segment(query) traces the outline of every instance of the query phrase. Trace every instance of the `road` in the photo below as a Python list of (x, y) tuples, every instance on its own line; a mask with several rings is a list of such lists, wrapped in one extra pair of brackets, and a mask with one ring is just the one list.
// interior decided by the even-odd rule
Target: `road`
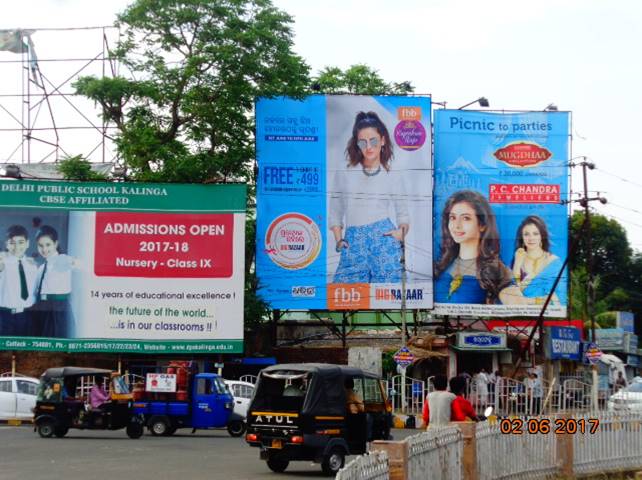
[[(319, 465), (308, 462), (292, 462), (284, 474), (272, 473), (259, 458), (259, 449), (248, 447), (243, 438), (232, 438), (223, 430), (198, 431), (193, 435), (186, 429), (171, 437), (155, 437), (148, 434), (137, 440), (130, 440), (123, 430), (113, 431), (92, 431), (72, 430), (63, 438), (42, 439), (29, 427), (0, 426), (0, 479), (5, 480), (44, 479), (85, 480), (119, 479), (152, 480), (174, 479), (185, 480), (276, 480), (300, 478), (323, 478)], [(397, 440), (419, 431), (396, 430), (392, 433)]]

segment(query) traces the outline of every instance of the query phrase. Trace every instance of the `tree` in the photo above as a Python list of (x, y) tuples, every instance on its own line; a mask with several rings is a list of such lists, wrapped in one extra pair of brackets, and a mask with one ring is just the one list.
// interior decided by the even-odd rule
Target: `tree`
[(343, 94), (347, 93), (352, 94), (376, 95), (395, 94), (402, 95), (411, 93), (415, 90), (410, 82), (406, 81), (398, 83), (388, 83), (379, 75), (377, 71), (366, 65), (362, 64), (356, 64), (343, 71), (337, 67), (327, 67), (320, 71), (318, 75), (313, 78), (312, 88), (316, 91), (329, 94)]
[[(137, 0), (118, 17), (117, 24), (124, 34), (111, 54), (134, 74), (129, 78), (122, 77), (108, 78), (82, 77), (74, 84), (77, 92), (97, 102), (102, 108), (102, 115), (117, 126), (116, 147), (131, 180), (167, 182), (246, 182), (249, 186), (248, 204), (252, 209), (254, 177), (253, 105), (255, 97), (283, 95), (301, 97), (309, 91), (308, 65), (292, 51), (291, 17), (273, 6), (270, 0)], [(250, 327), (266, 317), (269, 307), (256, 295), (257, 280), (252, 269), (255, 240), (253, 216), (248, 213), (246, 239), (245, 325)]]
[(274, 7), (268, 0), (137, 0), (118, 17), (117, 24), (124, 33), (112, 54), (139, 79), (83, 77), (75, 83), (76, 91), (101, 104), (103, 116), (117, 126), (116, 145), (132, 179), (147, 181), (185, 182), (220, 181), (252, 181), (251, 161), (254, 157), (252, 108), (255, 97), (281, 95), (302, 96), (309, 86), (308, 67), (292, 50), (291, 17)]
[(109, 178), (103, 174), (93, 171), (91, 167), (91, 163), (80, 155), (69, 157), (63, 159), (59, 162), (57, 167), (58, 169), (65, 179), (69, 180), (86, 181), (105, 181)]
[[(632, 251), (627, 238), (625, 230), (617, 221), (598, 214), (591, 214), (591, 244), (593, 260), (593, 275), (601, 280), (596, 288), (596, 299), (604, 298), (617, 287), (621, 287), (626, 291), (630, 284), (627, 273), (631, 264)], [(576, 251), (569, 260), (570, 270), (575, 270), (580, 266), (587, 266), (587, 235), (580, 231), (584, 220), (584, 212), (576, 211), (571, 218), (571, 234), (574, 239), (579, 234), (580, 240)]]

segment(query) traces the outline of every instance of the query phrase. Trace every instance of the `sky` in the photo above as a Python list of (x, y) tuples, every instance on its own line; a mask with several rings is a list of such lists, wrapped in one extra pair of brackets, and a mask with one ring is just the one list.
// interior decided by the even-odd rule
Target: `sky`
[[(642, 1), (557, 0), (520, 1), (498, 0), (407, 0), (400, 2), (385, 0), (325, 0), (318, 2), (295, 0), (273, 0), (275, 5), (294, 16), (295, 49), (316, 72), (327, 66), (346, 68), (353, 64), (364, 63), (377, 70), (386, 81), (411, 81), (416, 93), (431, 94), (434, 101), (447, 103), (448, 107), (457, 108), (482, 96), (489, 99), (491, 110), (542, 110), (552, 102), (561, 110), (572, 111), (572, 157), (585, 157), (597, 166), (588, 175), (589, 196), (604, 196), (609, 203), (592, 202), (595, 211), (616, 219), (625, 227), (632, 247), (642, 252), (642, 142), (638, 137), (642, 132), (642, 64), (639, 51), (642, 44)], [(111, 25), (116, 13), (123, 10), (130, 0), (24, 0), (3, 5), (0, 28), (55, 28)], [(41, 30), (33, 38), (39, 58), (89, 58), (101, 50), (100, 33), (79, 31), (73, 33)], [(20, 90), (21, 73), (15, 64), (1, 63), (16, 57), (14, 53), (0, 52), (0, 95)], [(572, 192), (580, 192), (582, 187), (581, 169), (577, 167), (572, 170)], [(0, 162), (8, 155), (1, 145), (14, 145), (6, 139), (8, 132), (0, 132)], [(78, 116), (77, 112), (63, 100), (56, 109)], [(67, 69), (54, 85), (62, 83), (75, 68)], [(50, 62), (46, 71), (54, 77), (54, 62)], [(0, 127), (8, 115), (0, 109)], [(0, 105), (8, 103), (6, 97), (0, 97)]]

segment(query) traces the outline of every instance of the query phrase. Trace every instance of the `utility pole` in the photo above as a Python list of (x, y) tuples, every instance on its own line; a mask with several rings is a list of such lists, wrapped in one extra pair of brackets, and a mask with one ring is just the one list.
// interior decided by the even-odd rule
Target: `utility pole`
[[(579, 199), (579, 203), (584, 209), (584, 226), (586, 238), (586, 265), (588, 278), (586, 296), (586, 311), (591, 327), (591, 342), (596, 343), (595, 328), (594, 301), (595, 290), (594, 288), (593, 267), (592, 240), (591, 223), (589, 204), (590, 201), (597, 200), (604, 204), (608, 203), (605, 197), (597, 197), (589, 198), (588, 192), (587, 170), (593, 170), (596, 166), (591, 162), (586, 161), (586, 157), (584, 157), (581, 163), (583, 175), (583, 198)], [(591, 365), (592, 377), (592, 409), (598, 410), (598, 372), (597, 365)]]
[(595, 320), (593, 312), (593, 297), (594, 293), (593, 284), (593, 269), (592, 246), (591, 220), (589, 211), (588, 192), (587, 169), (594, 169), (594, 164), (584, 161), (581, 163), (583, 176), (583, 197), (579, 203), (584, 207), (585, 221), (587, 266), (586, 264), (588, 278), (586, 298), (586, 307), (587, 315), (590, 321), (591, 327), (591, 341), (595, 343)]

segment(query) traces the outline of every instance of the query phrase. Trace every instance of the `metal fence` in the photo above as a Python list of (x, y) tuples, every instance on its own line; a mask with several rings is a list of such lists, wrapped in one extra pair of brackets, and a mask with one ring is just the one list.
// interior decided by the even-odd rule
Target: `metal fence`
[(462, 465), (463, 437), (460, 429), (456, 427), (446, 427), (438, 429), (430, 429), (426, 432), (406, 438), (408, 445), (408, 480), (425, 480), (429, 471), (431, 480), (460, 480), (462, 473)]
[[(476, 425), (475, 446), (477, 476), (479, 480), (524, 479), (541, 479), (556, 478), (565, 469), (572, 470), (574, 475), (586, 475), (617, 471), (633, 470), (642, 468), (642, 411), (630, 412), (596, 412), (570, 416), (515, 417), (504, 420), (504, 429), (500, 422), (484, 422)], [(439, 429), (431, 430), (409, 437), (405, 441), (408, 458), (406, 479), (411, 480), (422, 480), (426, 478), (460, 480), (463, 474), (464, 439), (460, 429), (454, 425)], [(369, 455), (358, 457), (341, 470), (337, 478), (343, 480), (372, 480), (387, 479), (389, 474), (389, 460), (384, 452), (374, 452)], [(508, 421), (518, 421), (520, 435), (505, 429)], [(542, 429), (542, 421), (547, 422), (549, 429)]]
[[(578, 431), (573, 437), (573, 448), (574, 454), (573, 467), (575, 474), (587, 474), (600, 473), (605, 471), (634, 469), (642, 467), (642, 412), (602, 412), (596, 415), (589, 414), (573, 419)], [(599, 420), (599, 426), (593, 434), (589, 430), (589, 425), (594, 422)], [(584, 434), (579, 430), (584, 429)]]
[(492, 424), (484, 423), (477, 426), (476, 435), (476, 451), (478, 479), (483, 480), (503, 479), (513, 478), (518, 479), (553, 478), (558, 470), (556, 454), (556, 439), (553, 427), (547, 434), (539, 433), (530, 435), (527, 431), (520, 435), (508, 434), (501, 431), (499, 423)]
[(359, 456), (344, 466), (337, 474), (336, 480), (389, 480), (389, 466), (387, 454), (384, 452), (371, 452), (370, 454)]
[(392, 403), (393, 410), (406, 414), (415, 415), (421, 415), (425, 398), (428, 393), (433, 390), (431, 379), (433, 377), (428, 378), (427, 381), (420, 380), (405, 376), (405, 380), (400, 374), (391, 378), (389, 390), (389, 397)]

